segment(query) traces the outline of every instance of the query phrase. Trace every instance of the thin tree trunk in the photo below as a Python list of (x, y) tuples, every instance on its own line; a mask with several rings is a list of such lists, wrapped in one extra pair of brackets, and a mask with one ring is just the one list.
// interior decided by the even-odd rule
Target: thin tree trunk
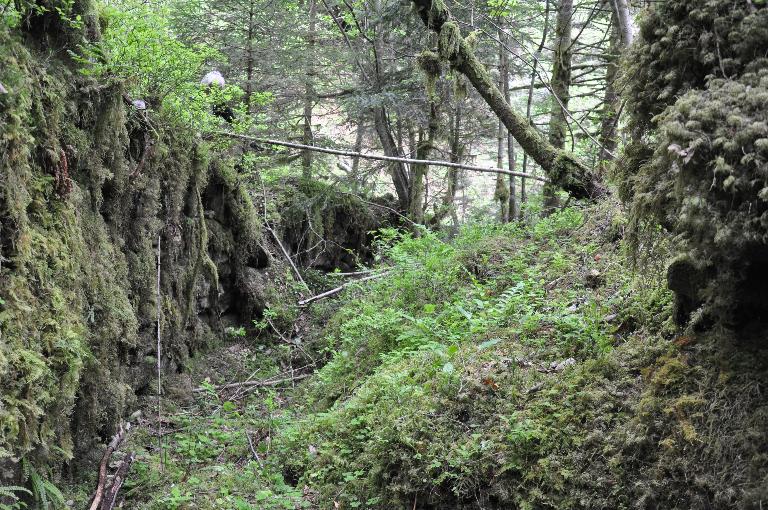
[(604, 108), (602, 116), (600, 136), (600, 143), (603, 148), (600, 152), (600, 168), (603, 173), (609, 161), (613, 159), (610, 154), (614, 153), (617, 146), (617, 141), (616, 137), (618, 122), (619, 97), (616, 89), (616, 81), (618, 73), (617, 55), (621, 50), (621, 35), (618, 16), (615, 9), (612, 14), (612, 23), (610, 39), (610, 59), (607, 66), (606, 75), (606, 85), (604, 99)]
[(578, 161), (572, 153), (558, 149), (546, 140), (528, 121), (525, 117), (511, 108), (491, 78), (487, 70), (475, 55), (469, 44), (462, 37), (457, 23), (451, 20), (449, 12), (443, 3), (430, 0), (414, 0), (418, 12), (425, 25), (439, 34), (441, 55), (450, 62), (455, 69), (465, 75), (526, 152), (542, 167), (552, 181), (570, 194), (573, 198), (597, 198), (605, 195), (607, 190), (597, 175)]
[(631, 45), (633, 41), (633, 35), (632, 20), (628, 0), (610, 0), (613, 5), (613, 10), (617, 17), (619, 29), (621, 34), (621, 40), (624, 47)]
[[(430, 225), (439, 226), (445, 217), (450, 214), (453, 221), (453, 236), (458, 226), (458, 219), (455, 204), (455, 197), (458, 186), (459, 175), (460, 170), (456, 168), (449, 168), (446, 177), (446, 190), (443, 196), (439, 207), (430, 221)], [(456, 105), (454, 109), (450, 114), (450, 129), (449, 133), (450, 145), (450, 162), (455, 163), (460, 163), (463, 156), (463, 147), (461, 143), (461, 100), (456, 99)]]
[[(304, 115), (304, 124), (302, 141), (306, 145), (312, 145), (313, 139), (312, 125), (313, 109), (316, 93), (314, 88), (315, 70), (317, 5), (316, 0), (308, 0), (309, 16), (309, 26), (307, 36), (307, 65), (305, 85), (304, 106), (303, 117)], [(305, 178), (310, 178), (312, 174), (311, 169), (313, 156), (311, 151), (304, 150), (302, 154), (302, 173)]]
[[(356, 156), (352, 158), (351, 170), (353, 181), (353, 190), (356, 194), (358, 192), (361, 184), (359, 176), (360, 156)], [(362, 151), (362, 147), (365, 134), (365, 125), (362, 119), (358, 122), (356, 129), (356, 135), (354, 148), (354, 152), (359, 153)]]
[[(530, 78), (530, 85), (528, 89), (527, 105), (526, 110), (526, 119), (531, 123), (533, 96), (539, 59), (545, 46), (549, 30), (549, 22), (550, 0), (546, 0), (544, 18), (544, 25), (542, 33), (542, 38), (538, 47), (535, 53), (532, 65), (533, 67)], [(527, 194), (526, 181), (524, 178), (521, 183), (521, 205), (527, 203)], [(523, 173), (527, 174), (529, 160), (528, 153), (524, 151), (523, 158)], [(520, 219), (523, 219), (523, 210), (521, 206), (520, 214)]]
[[(392, 157), (400, 157), (396, 142), (392, 135), (391, 130), (384, 107), (381, 106), (374, 109), (374, 125), (385, 155)], [(401, 211), (408, 211), (410, 204), (410, 185), (408, 175), (408, 171), (404, 163), (394, 162), (390, 166), (390, 171)]]
[(245, 96), (246, 114), (249, 115), (252, 113), (252, 105), (251, 105), (253, 90), (254, 58), (253, 43), (254, 35), (253, 31), (254, 27), (253, 21), (254, 13), (254, 5), (249, 3), (247, 38), (246, 71), (246, 85)]
[[(381, 143), (385, 155), (392, 157), (403, 157), (402, 152), (398, 150), (398, 145), (393, 137), (390, 123), (384, 106), (379, 106), (373, 109), (374, 126)], [(410, 194), (409, 167), (403, 162), (393, 162), (390, 166), (390, 171), (397, 196), (400, 212), (408, 212), (410, 208)], [(374, 75), (374, 88), (377, 92), (381, 92), (383, 88), (384, 62), (382, 53), (384, 45), (383, 33), (380, 27), (375, 27), (375, 31), (372, 44), (375, 70)], [(377, 16), (382, 14), (381, 0), (374, 0), (374, 11)]]
[[(508, 54), (505, 50), (504, 45), (508, 42), (508, 38), (500, 28), (499, 32), (500, 40), (504, 43), (500, 48), (502, 61), (501, 70), (501, 74), (502, 92), (507, 103), (510, 104), (509, 71), (510, 71)], [(510, 174), (509, 179), (508, 204), (508, 212), (506, 221), (511, 221), (518, 217), (518, 211), (516, 187), (516, 177)], [(507, 129), (507, 155), (508, 169), (514, 172), (516, 163), (514, 145), (514, 138)]]
[[(499, 222), (505, 223), (509, 221), (509, 188), (503, 174), (496, 175), (496, 183), (494, 199), (499, 202)], [(499, 42), (499, 85), (501, 90), (504, 90), (506, 81), (506, 88), (508, 88), (508, 65), (504, 43), (503, 32), (500, 27), (498, 30)], [(507, 131), (503, 123), (499, 119), (497, 130), (497, 168), (504, 168), (505, 143), (507, 138)]]
[[(552, 76), (550, 84), (553, 95), (551, 102), (551, 110), (549, 126), (549, 142), (558, 149), (564, 149), (568, 126), (567, 118), (564, 109), (567, 109), (570, 99), (570, 95), (572, 56), (572, 34), (573, 0), (560, 0), (557, 12), (557, 17), (555, 33), (556, 37), (556, 45), (553, 58)], [(560, 205), (556, 192), (557, 188), (546, 183), (543, 190), (544, 198), (544, 206), (543, 213), (547, 215)]]
[[(414, 223), (423, 224), (424, 220), (425, 184), (425, 178), (428, 171), (428, 164), (412, 164), (410, 207), (410, 218)], [(428, 159), (433, 148), (438, 127), (437, 108), (434, 102), (430, 102), (429, 122), (426, 134), (422, 128), (419, 133), (419, 139), (416, 149), (416, 159), (424, 160)]]

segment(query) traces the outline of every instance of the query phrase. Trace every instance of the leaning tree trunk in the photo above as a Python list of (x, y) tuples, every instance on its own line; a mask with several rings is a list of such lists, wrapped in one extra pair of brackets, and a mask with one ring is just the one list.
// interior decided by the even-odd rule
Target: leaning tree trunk
[(530, 125), (525, 117), (511, 108), (485, 68), (475, 55), (470, 46), (463, 38), (457, 23), (451, 20), (449, 12), (442, 2), (429, 0), (414, 0), (418, 12), (425, 25), (439, 34), (439, 48), (441, 57), (451, 63), (452, 67), (465, 75), (522, 147), (544, 170), (551, 181), (575, 198), (597, 198), (605, 195), (607, 191), (599, 176), (579, 162), (573, 154), (557, 148), (547, 141), (534, 127)]
[[(554, 50), (552, 76), (550, 86), (552, 93), (548, 141), (555, 147), (564, 149), (568, 126), (566, 114), (570, 99), (570, 92), (572, 64), (572, 36), (573, 0), (560, 0), (558, 7), (555, 33), (556, 39), (556, 45)], [(543, 211), (545, 215), (550, 214), (559, 204), (556, 192), (557, 188), (550, 184), (545, 184), (543, 192), (544, 198)]]

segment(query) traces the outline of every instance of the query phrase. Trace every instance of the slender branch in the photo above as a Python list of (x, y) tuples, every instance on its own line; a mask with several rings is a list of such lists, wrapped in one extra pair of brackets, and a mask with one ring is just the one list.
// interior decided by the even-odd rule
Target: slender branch
[(97, 486), (92, 502), (88, 510), (96, 510), (99, 508), (104, 496), (105, 485), (107, 480), (107, 465), (113, 453), (123, 441), (125, 437), (126, 429), (121, 425), (119, 430), (113, 437), (108, 445), (99, 465), (99, 474)]
[(390, 273), (386, 272), (366, 277), (352, 282), (349, 282), (336, 288), (330, 290), (315, 296), (299, 301), (298, 306), (304, 306), (315, 301), (323, 299), (329, 297), (338, 293), (350, 286), (359, 283), (383, 277)]
[(527, 175), (521, 172), (516, 172), (503, 169), (484, 167), (444, 161), (436, 161), (376, 155), (306, 145), (290, 142), (254, 137), (221, 131), (216, 131), (213, 134), (247, 140), (265, 144), (275, 145), (348, 157), (355, 157), (363, 159), (397, 162), (401, 163), (418, 164), (464, 169), (479, 172), (510, 175), (536, 180), (543, 182), (549, 182), (549, 179), (543, 177)]
[[(219, 391), (236, 388), (262, 387), (273, 386), (286, 382), (290, 382), (305, 379), (313, 374), (299, 374), (295, 376), (287, 378), (274, 380), (272, 379), (268, 379), (256, 381), (249, 381), (237, 383), (231, 383), (210, 388), (215, 391)], [(198, 393), (208, 391), (209, 387), (198, 387), (193, 389), (193, 393)]]

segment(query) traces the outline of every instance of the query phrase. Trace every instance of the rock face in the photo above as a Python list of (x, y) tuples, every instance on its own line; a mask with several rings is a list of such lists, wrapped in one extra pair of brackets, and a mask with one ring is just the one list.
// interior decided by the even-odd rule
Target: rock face
[[(148, 113), (130, 105), (119, 83), (101, 83), (79, 74), (55, 41), (35, 34), (12, 35), (0, 27), (0, 79), (9, 93), (0, 95), (0, 375), (0, 484), (18, 474), (17, 458), (26, 458), (34, 465), (58, 465), (73, 458), (73, 469), (112, 434), (119, 419), (130, 412), (138, 394), (153, 391), (155, 382), (156, 326), (160, 321), (163, 355), (160, 363), (169, 375), (181, 373), (193, 354), (207, 345), (227, 324), (247, 325), (263, 311), (264, 290), (271, 282), (272, 261), (262, 241), (260, 221), (232, 166), (220, 157), (214, 159), (192, 133), (162, 117), (148, 118)], [(160, 253), (160, 288), (158, 304), (157, 265), (158, 241)]]

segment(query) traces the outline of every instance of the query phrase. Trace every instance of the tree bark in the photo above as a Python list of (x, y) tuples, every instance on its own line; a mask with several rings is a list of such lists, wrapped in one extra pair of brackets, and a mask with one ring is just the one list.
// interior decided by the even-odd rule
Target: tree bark
[[(528, 89), (527, 105), (526, 110), (526, 118), (529, 123), (531, 122), (533, 95), (536, 84), (535, 82), (536, 78), (539, 59), (545, 46), (549, 31), (550, 0), (546, 0), (545, 5), (544, 20), (544, 24), (541, 41), (534, 55), (532, 66), (533, 67), (530, 78), (530, 85)], [(522, 179), (521, 186), (521, 204), (527, 203), (527, 194), (526, 181)], [(529, 157), (527, 152), (523, 153), (523, 173), (527, 174)], [(520, 219), (523, 220), (523, 211), (521, 206)]]
[[(410, 195), (410, 214), (411, 220), (415, 223), (420, 224), (424, 223), (425, 180), (428, 170), (428, 164), (422, 163), (412, 165), (412, 169)], [(434, 102), (430, 102), (430, 111), (427, 132), (420, 130), (418, 143), (416, 147), (416, 159), (423, 160), (428, 160), (434, 145), (438, 127), (437, 107)]]
[[(384, 152), (386, 156), (395, 157), (401, 157), (398, 150), (396, 142), (392, 135), (390, 125), (384, 107), (381, 106), (374, 109), (373, 115), (375, 128)], [(410, 185), (408, 175), (408, 171), (404, 163), (398, 162), (393, 162), (390, 166), (390, 171), (401, 211), (408, 211), (410, 203)]]
[[(509, 204), (509, 188), (503, 174), (496, 175), (496, 184), (494, 197), (499, 203), (499, 222), (504, 223), (508, 222), (510, 217)], [(508, 89), (508, 63), (504, 46), (503, 32), (500, 27), (498, 30), (499, 42), (499, 85), (501, 90)], [(505, 144), (507, 140), (507, 131), (503, 123), (499, 119), (497, 131), (497, 168), (504, 168)]]
[[(502, 58), (501, 75), (502, 91), (505, 100), (509, 105), (510, 101), (509, 73), (510, 67), (508, 55), (504, 47), (509, 38), (499, 29), (500, 40), (504, 43), (500, 48)], [(510, 174), (509, 179), (508, 204), (508, 212), (506, 221), (511, 221), (518, 217), (518, 210), (516, 186), (516, 177)], [(506, 131), (507, 157), (508, 169), (513, 172), (515, 171), (516, 162), (514, 144), (514, 138), (508, 130)]]
[(544, 170), (552, 181), (575, 198), (597, 198), (605, 195), (607, 190), (597, 175), (577, 160), (573, 154), (556, 148), (544, 138), (528, 121), (525, 117), (514, 110), (508, 104), (483, 65), (477, 58), (469, 45), (463, 38), (456, 22), (452, 21), (444, 3), (430, 0), (414, 0), (418, 12), (425, 25), (439, 34), (441, 56), (450, 62), (455, 69), (465, 75), (522, 147)]
[[(360, 156), (356, 156), (352, 158), (351, 172), (353, 179), (353, 190), (356, 194), (358, 192), (361, 184), (359, 176)], [(358, 122), (356, 129), (356, 137), (353, 152), (360, 153), (362, 149), (363, 141), (365, 134), (365, 125), (362, 119)]]
[[(436, 210), (434, 215), (430, 220), (430, 225), (438, 227), (445, 217), (450, 214), (454, 223), (453, 230), (454, 236), (458, 227), (458, 219), (455, 206), (455, 196), (458, 188), (459, 172), (459, 168), (449, 168), (446, 177), (446, 191), (442, 198), (440, 206)], [(449, 115), (450, 119), (449, 137), (450, 141), (450, 162), (459, 164), (463, 156), (463, 147), (461, 143), (461, 100), (457, 98), (455, 107)]]
[(616, 82), (618, 71), (617, 56), (622, 47), (621, 34), (617, 12), (613, 9), (612, 16), (612, 23), (610, 39), (610, 59), (607, 66), (606, 75), (606, 86), (604, 96), (604, 108), (601, 121), (600, 142), (602, 148), (600, 154), (600, 168), (603, 173), (608, 162), (612, 160), (611, 154), (615, 153), (617, 145), (616, 135), (619, 117), (619, 97), (616, 88)]
[[(556, 46), (554, 51), (552, 75), (550, 86), (552, 93), (548, 140), (555, 148), (564, 149), (568, 126), (565, 110), (569, 106), (570, 96), (572, 53), (572, 32), (573, 0), (560, 0), (557, 11), (557, 16), (555, 32), (556, 40)], [(559, 200), (556, 193), (557, 189), (551, 185), (545, 184), (543, 191), (544, 198), (543, 212), (546, 216), (559, 206)]]
[[(305, 84), (304, 105), (303, 113), (304, 119), (303, 135), (302, 140), (305, 145), (312, 145), (313, 139), (312, 125), (313, 109), (316, 94), (314, 86), (315, 72), (315, 59), (317, 8), (316, 0), (308, 0), (309, 18), (309, 23), (307, 35), (307, 64)], [(312, 174), (311, 169), (313, 157), (312, 152), (306, 150), (302, 152), (302, 173), (305, 178), (310, 178)]]
[(633, 41), (633, 35), (632, 20), (628, 0), (610, 0), (612, 4), (613, 10), (616, 15), (621, 36), (622, 45), (625, 47), (631, 45)]
[(253, 90), (254, 58), (253, 44), (254, 34), (254, 25), (253, 21), (254, 15), (254, 7), (253, 3), (249, 3), (248, 20), (247, 39), (246, 62), (246, 83), (245, 98), (246, 114), (251, 116), (252, 110), (252, 103), (251, 105)]

